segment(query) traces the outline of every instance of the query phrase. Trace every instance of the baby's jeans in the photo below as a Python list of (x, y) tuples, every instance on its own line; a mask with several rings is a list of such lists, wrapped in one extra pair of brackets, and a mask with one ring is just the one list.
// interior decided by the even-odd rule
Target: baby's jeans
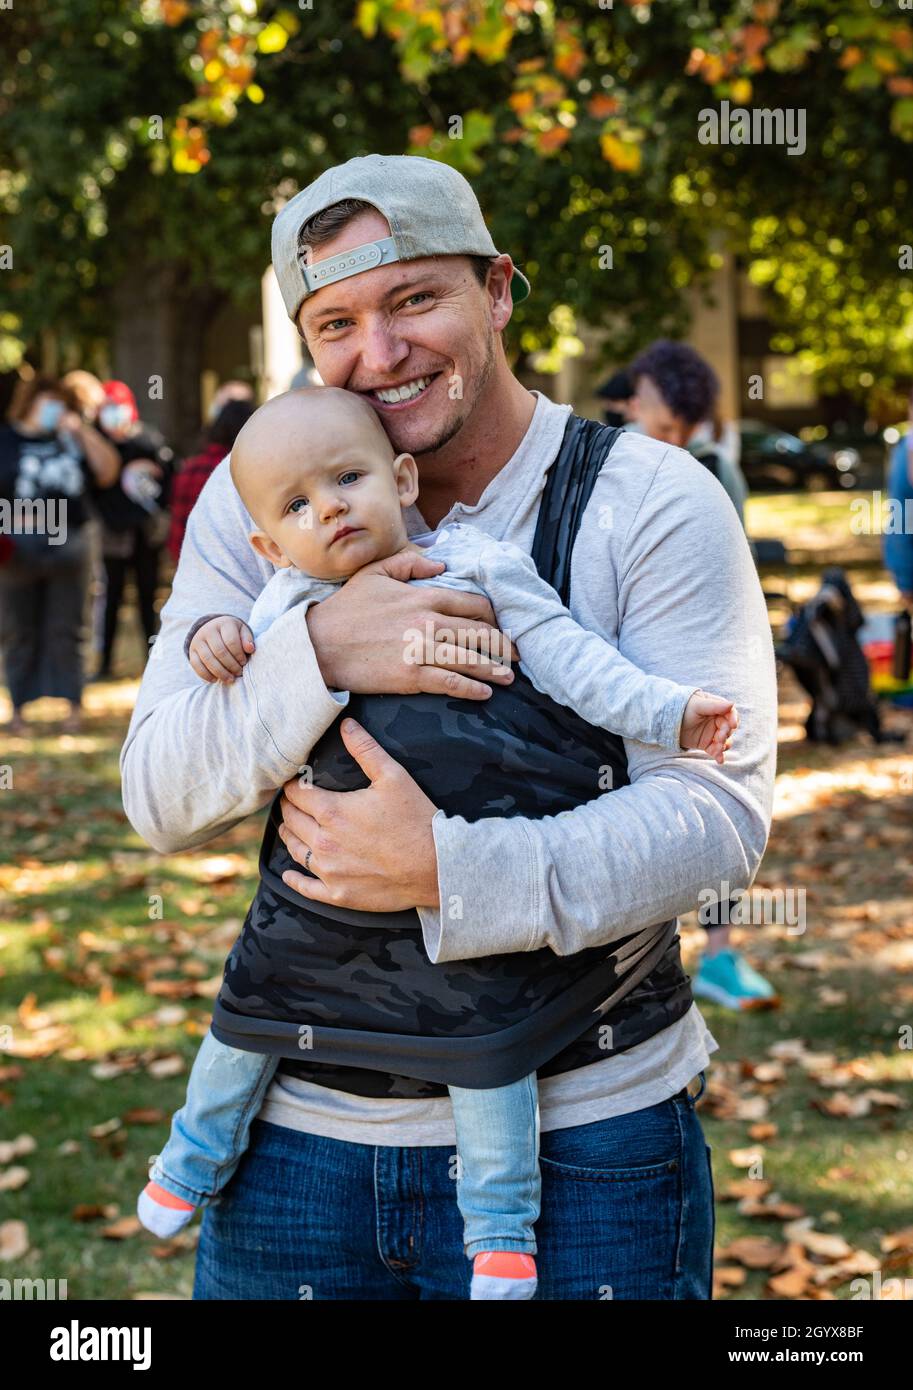
[(188, 1083), (185, 1105), (173, 1116), (170, 1137), (150, 1172), (150, 1179), (168, 1191), (197, 1206), (207, 1206), (232, 1177), (249, 1142), (250, 1124), (257, 1115), (279, 1059), (275, 1056), (236, 1049), (218, 1042), (208, 1030), (195, 1060)]
[(539, 1118), (537, 1078), (532, 1074), (511, 1085), (484, 1090), (449, 1087), (457, 1134), (458, 1169), (457, 1180), (457, 1199), (464, 1223), (464, 1250), (469, 1259), (484, 1251), (515, 1251), (532, 1254), (537, 1250), (533, 1226), (539, 1215), (541, 1188), (539, 1161)]

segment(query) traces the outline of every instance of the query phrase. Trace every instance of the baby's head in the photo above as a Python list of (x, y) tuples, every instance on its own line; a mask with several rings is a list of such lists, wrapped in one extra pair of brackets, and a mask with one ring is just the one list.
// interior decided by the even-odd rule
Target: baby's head
[(360, 395), (337, 388), (319, 387), (290, 391), (267, 402), (245, 424), (232, 447), (230, 469), (236, 489), (258, 528), (250, 537), (252, 546), (275, 566), (293, 566), (314, 577), (333, 580), (348, 578), (364, 565), (393, 554), (408, 542), (403, 512), (418, 496), (418, 470), (411, 454), (395, 455), (385, 432), (371, 406)]

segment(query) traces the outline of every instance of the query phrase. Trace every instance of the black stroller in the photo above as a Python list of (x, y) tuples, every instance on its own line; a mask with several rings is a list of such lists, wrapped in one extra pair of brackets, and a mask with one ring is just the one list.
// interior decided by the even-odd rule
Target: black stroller
[(788, 627), (785, 641), (776, 648), (776, 656), (792, 669), (800, 683), (812, 698), (812, 709), (805, 726), (808, 740), (837, 746), (850, 737), (860, 728), (868, 732), (876, 743), (902, 742), (905, 735), (883, 731), (877, 703), (871, 691), (868, 664), (856, 636), (865, 619), (842, 569), (835, 567), (824, 571), (819, 592), (795, 613)]

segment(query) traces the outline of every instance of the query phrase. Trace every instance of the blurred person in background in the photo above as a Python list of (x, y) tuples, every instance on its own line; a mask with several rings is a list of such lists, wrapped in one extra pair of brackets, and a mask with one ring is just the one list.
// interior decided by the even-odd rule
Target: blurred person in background
[(621, 369), (613, 374), (596, 392), (596, 396), (604, 401), (604, 416), (606, 424), (615, 427), (622, 427), (635, 421), (634, 399), (634, 385), (627, 369)]
[(210, 404), (207, 414), (207, 422), (212, 423), (230, 401), (239, 401), (254, 405), (254, 392), (251, 384), (237, 379), (233, 379), (222, 383), (217, 389)]
[(102, 381), (92, 373), (82, 369), (68, 371), (62, 378), (62, 385), (75, 396), (77, 408), (84, 421), (94, 426), (97, 422), (98, 412), (105, 400), (105, 393)]
[(140, 420), (134, 394), (124, 382), (114, 380), (104, 383), (104, 399), (98, 411), (99, 427), (117, 450), (123, 468), (113, 485), (95, 488), (93, 502), (102, 522), (102, 548), (105, 577), (103, 598), (100, 606), (101, 662), (94, 679), (110, 678), (121, 604), (127, 575), (132, 571), (137, 591), (139, 614), (147, 646), (157, 631), (158, 620), (155, 605), (161, 550), (167, 538), (169, 525), (168, 505), (176, 457), (158, 430)]
[(253, 401), (240, 398), (230, 398), (213, 421), (204, 429), (201, 450), (186, 460), (174, 479), (171, 498), (171, 520), (167, 546), (176, 565), (179, 559), (188, 517), (204, 485), (213, 471), (232, 449), (237, 434), (254, 411)]
[[(906, 518), (908, 508), (913, 511), (913, 390), (909, 402), (909, 428), (893, 447), (889, 460), (886, 490), (892, 504), (896, 502), (899, 515)], [(882, 538), (884, 562), (891, 574), (907, 609), (913, 612), (913, 532), (905, 525), (898, 529), (885, 530)]]
[(56, 378), (38, 375), (20, 383), (13, 398), (7, 425), (0, 427), (0, 500), (13, 524), (3, 526), (4, 551), (0, 552), (0, 645), (14, 713), (8, 731), (19, 736), (27, 730), (21, 707), (44, 696), (69, 700), (70, 711), (61, 728), (65, 732), (79, 731), (83, 680), (80, 643), (89, 572), (89, 550), (85, 530), (88, 518), (87, 495), (91, 486), (108, 487), (116, 482), (121, 463), (114, 447), (78, 413), (76, 396)]
[(643, 432), (656, 439), (687, 449), (712, 472), (727, 492), (744, 526), (744, 506), (749, 491), (739, 464), (738, 434), (736, 428), (724, 426), (718, 411), (719, 379), (710, 365), (689, 345), (658, 339), (640, 354), (629, 370), (635, 388), (630, 411)]
[[(638, 425), (650, 437), (690, 450), (719, 480), (735, 506), (744, 527), (744, 503), (748, 490), (718, 413), (719, 379), (711, 367), (692, 347), (667, 340), (657, 340), (641, 353), (629, 369), (635, 390), (631, 405)], [(698, 918), (706, 933), (707, 948), (692, 986), (694, 993), (732, 1010), (773, 1006), (778, 1002), (773, 986), (731, 945), (730, 904), (724, 897), (721, 883), (719, 901), (702, 907)]]

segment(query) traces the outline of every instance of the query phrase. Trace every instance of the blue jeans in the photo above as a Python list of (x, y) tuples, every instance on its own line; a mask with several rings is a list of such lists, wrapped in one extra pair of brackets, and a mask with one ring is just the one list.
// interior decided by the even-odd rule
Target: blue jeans
[[(196, 1265), (195, 1300), (468, 1300), (471, 1267), (464, 1256), (460, 1213), (454, 1198), (452, 1146), (402, 1148), (337, 1141), (254, 1119), (248, 1149), (219, 1200), (205, 1210)], [(692, 1098), (685, 1089), (668, 1100), (636, 1112), (541, 1134), (542, 1201), (537, 1231), (539, 1259), (539, 1300), (705, 1300), (711, 1297), (714, 1218), (710, 1156)]]
[[(538, 1166), (538, 1090), (535, 1075), (514, 1084), (490, 1090), (450, 1089), (457, 1133), (456, 1199), (465, 1221), (464, 1242), (467, 1257), (486, 1250), (517, 1250), (534, 1253), (537, 1246), (532, 1230), (538, 1216), (541, 1185)], [(230, 1181), (249, 1142), (250, 1125), (259, 1111), (278, 1058), (224, 1046), (208, 1030), (192, 1068), (184, 1106), (174, 1115), (169, 1140), (154, 1164), (149, 1177), (165, 1189), (197, 1206), (207, 1206)]]

